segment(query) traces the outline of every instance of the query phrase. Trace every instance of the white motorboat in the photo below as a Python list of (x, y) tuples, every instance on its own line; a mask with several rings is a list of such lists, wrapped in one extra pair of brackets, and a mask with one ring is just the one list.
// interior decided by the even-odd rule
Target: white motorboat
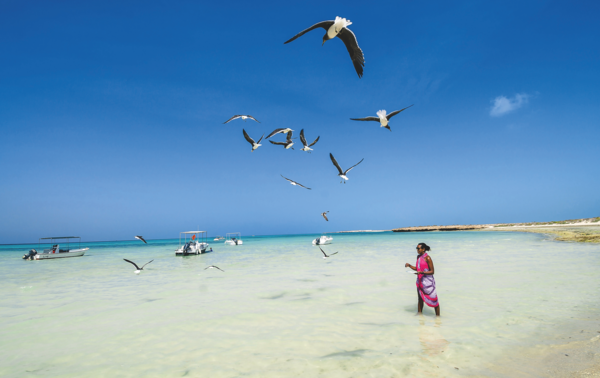
[(226, 235), (226, 239), (224, 243), (227, 245), (242, 245), (243, 243), (243, 241), (241, 239), (241, 233), (237, 232), (235, 233), (227, 233)]
[(218, 241), (225, 240), (225, 238), (221, 236), (216, 236), (214, 239), (214, 241)]
[(207, 231), (189, 231), (187, 232), (181, 232), (179, 240), (179, 248), (175, 251), (175, 255), (177, 256), (200, 255), (198, 254), (206, 253), (209, 245), (207, 242)]
[(314, 245), (322, 245), (331, 244), (333, 238), (325, 234), (322, 234), (321, 236), (313, 240), (312, 243)]
[[(40, 238), (39, 243), (41, 252), (37, 252), (37, 250), (33, 249), (23, 256), (23, 259), (30, 260), (39, 260), (63, 258), (83, 256), (90, 248), (81, 248), (80, 243), (82, 238), (71, 236), (69, 237), (56, 237)], [(79, 239), (77, 242), (77, 248), (73, 248), (70, 244), (72, 239)], [(52, 247), (42, 250), (42, 244), (50, 244)], [(45, 241), (49, 239), (49, 243)]]

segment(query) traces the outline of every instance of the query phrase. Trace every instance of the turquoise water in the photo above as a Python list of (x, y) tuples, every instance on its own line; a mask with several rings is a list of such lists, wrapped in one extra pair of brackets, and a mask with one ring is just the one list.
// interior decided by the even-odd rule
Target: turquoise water
[[(470, 375), (503, 376), (496, 369), (499, 360), (519, 349), (522, 358), (514, 359), (516, 372), (528, 348), (558, 342), (598, 320), (600, 305), (600, 246), (557, 242), (542, 235), (502, 232), (332, 234), (333, 244), (323, 247), (326, 252), (340, 252), (326, 261), (310, 241), (318, 235), (245, 237), (243, 246), (228, 246), (212, 241), (214, 252), (198, 256), (174, 257), (177, 240), (149, 241), (148, 246), (138, 241), (81, 243), (90, 248), (84, 257), (42, 261), (25, 261), (20, 258), (31, 246), (0, 246), (0, 355), (0, 376), (17, 377), (25, 376), (198, 377), (385, 377)], [(420, 241), (431, 245), (442, 316), (436, 320), (432, 308), (426, 308), (423, 316), (416, 316), (415, 276), (405, 272), (404, 263), (416, 263), (415, 245)], [(139, 276), (123, 257), (141, 263), (154, 259)], [(215, 264), (226, 272), (203, 268)]]

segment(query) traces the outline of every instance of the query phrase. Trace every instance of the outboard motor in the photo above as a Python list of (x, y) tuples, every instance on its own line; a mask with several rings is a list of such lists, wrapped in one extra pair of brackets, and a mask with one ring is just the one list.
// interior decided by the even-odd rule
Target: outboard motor
[(23, 259), (28, 260), (34, 260), (34, 256), (37, 255), (37, 251), (35, 249), (31, 249), (28, 253), (23, 256)]

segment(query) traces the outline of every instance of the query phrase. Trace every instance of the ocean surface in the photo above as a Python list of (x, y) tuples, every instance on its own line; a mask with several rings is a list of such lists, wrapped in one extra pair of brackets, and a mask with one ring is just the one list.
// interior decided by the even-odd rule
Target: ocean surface
[[(34, 245), (0, 245), (0, 377), (336, 377), (537, 376), (528, 366), (528, 358), (543, 346), (597, 335), (600, 316), (600, 245), (557, 242), (542, 234), (473, 231), (465, 232), (332, 234), (334, 243), (322, 247), (327, 253), (340, 252), (327, 260), (310, 241), (318, 235), (243, 237), (243, 246), (229, 246), (211, 240), (214, 252), (197, 256), (177, 257), (173, 254), (179, 240), (132, 241), (81, 243), (90, 249), (84, 257), (41, 261), (25, 261), (20, 258)], [(423, 316), (416, 315), (417, 297), (414, 275), (406, 272), (405, 262), (416, 263), (416, 245), (421, 241), (431, 246), (442, 316), (436, 319), (433, 309), (426, 307)], [(142, 264), (154, 259), (138, 276), (123, 257)], [(204, 267), (217, 264), (224, 272)]]

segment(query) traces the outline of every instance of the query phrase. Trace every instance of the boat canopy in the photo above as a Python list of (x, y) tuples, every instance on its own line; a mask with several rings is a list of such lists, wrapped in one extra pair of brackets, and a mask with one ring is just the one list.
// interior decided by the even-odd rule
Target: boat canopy
[(68, 239), (81, 238), (77, 236), (69, 236), (67, 237), (52, 237), (40, 238), (40, 240), (59, 239)]
[(206, 231), (189, 231), (187, 232), (181, 232), (181, 234), (189, 234), (202, 233), (206, 233)]

